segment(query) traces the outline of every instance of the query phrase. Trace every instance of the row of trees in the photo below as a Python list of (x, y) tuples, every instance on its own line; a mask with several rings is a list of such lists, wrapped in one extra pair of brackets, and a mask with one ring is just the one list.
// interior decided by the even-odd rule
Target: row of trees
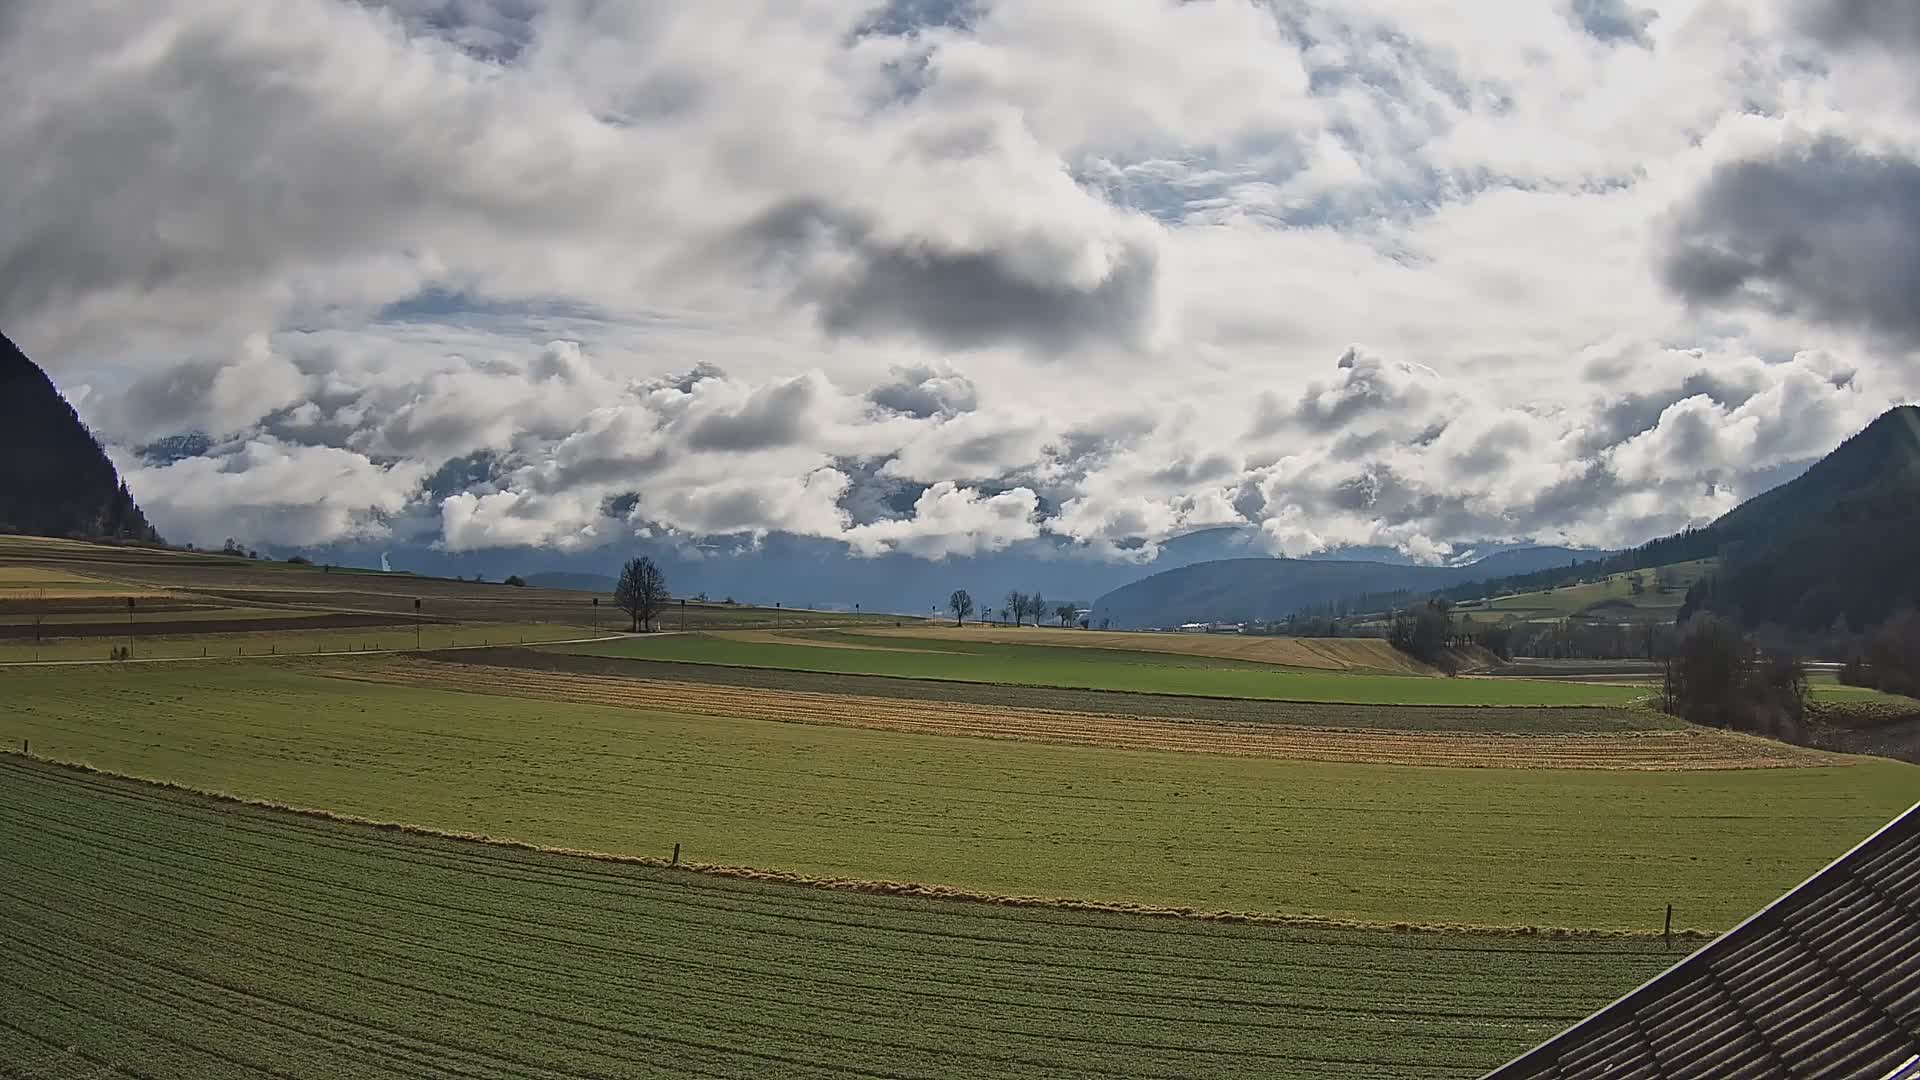
[(1661, 710), (1694, 723), (1794, 739), (1804, 724), (1808, 685), (1804, 665), (1790, 651), (1762, 649), (1732, 621), (1711, 614), (1693, 617), (1681, 627), (1665, 665), (1661, 699)]
[(1447, 670), (1453, 667), (1453, 650), (1469, 646), (1480, 646), (1502, 659), (1512, 659), (1513, 630), (1507, 622), (1477, 623), (1470, 617), (1455, 617), (1451, 603), (1443, 599), (1434, 599), (1397, 611), (1388, 627), (1387, 640), (1398, 650), (1425, 663)]
[[(1044, 618), (1057, 619), (1060, 626), (1067, 627), (1078, 616), (1079, 610), (1073, 603), (1060, 603), (1050, 607), (1040, 592), (1029, 594), (1013, 591), (1006, 598), (1002, 616), (1018, 627), (1031, 617), (1035, 626), (1039, 626)], [(950, 594), (948, 609), (959, 625), (976, 613), (975, 601), (967, 590), (959, 589)], [(993, 608), (980, 611), (982, 619), (992, 619)]]
[(1841, 681), (1851, 685), (1875, 688), (1885, 692), (1920, 698), (1920, 613), (1907, 607), (1865, 635), (1840, 672)]

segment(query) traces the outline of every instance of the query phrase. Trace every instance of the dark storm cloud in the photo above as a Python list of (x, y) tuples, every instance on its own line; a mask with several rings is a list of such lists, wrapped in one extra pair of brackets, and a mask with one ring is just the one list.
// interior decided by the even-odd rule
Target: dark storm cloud
[(1839, 46), (1876, 45), (1892, 48), (1920, 49), (1920, 5), (1911, 0), (1799, 0), (1797, 7), (1798, 21), (1803, 29), (1826, 44)]
[(709, 414), (694, 422), (688, 437), (688, 445), (696, 450), (749, 451), (789, 445), (801, 440), (808, 430), (806, 415), (815, 400), (815, 386), (810, 379), (801, 378), (755, 390), (737, 412)]
[(1829, 136), (1798, 152), (1787, 152), (1770, 159), (1723, 162), (1673, 220), (1662, 267), (1665, 284), (1688, 302), (1700, 305), (1749, 305), (1859, 329), (1920, 345), (1920, 164), (1901, 157), (1882, 156)]
[[(796, 298), (813, 306), (823, 327), (832, 334), (863, 336), (905, 332), (954, 350), (1009, 343), (1056, 350), (1090, 342), (1133, 343), (1143, 335), (1152, 311), (1159, 259), (1152, 247), (1135, 239), (1125, 239), (1104, 276), (1087, 287), (1071, 279), (1073, 259), (1067, 251), (1041, 275), (1025, 265), (1023, 245), (1049, 245), (1047, 237), (1015, 237), (998, 246), (956, 250), (933, 240), (904, 241), (880, 236), (862, 215), (798, 199), (766, 213), (740, 233), (744, 254), (788, 260), (800, 269)], [(804, 263), (820, 253), (832, 255), (830, 272), (809, 272)]]
[(1603, 42), (1627, 42), (1645, 47), (1652, 45), (1647, 30), (1657, 14), (1651, 10), (1634, 8), (1624, 0), (1571, 0), (1570, 13), (1576, 23), (1590, 35)]

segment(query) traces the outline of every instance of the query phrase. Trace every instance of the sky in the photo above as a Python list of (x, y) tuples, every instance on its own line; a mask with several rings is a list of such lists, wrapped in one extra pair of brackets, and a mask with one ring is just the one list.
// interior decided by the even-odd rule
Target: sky
[(591, 550), (633, 539), (796, 536), (939, 561), (1044, 541), (1096, 559), (1137, 560), (1184, 532), (1237, 523), (1280, 556), (1371, 544), (1427, 561), (1488, 540), (1621, 547), (1706, 520), (1787, 477), (1920, 387), (1920, 12), (1910, 0), (766, 0), (639, 4), (570, 0), (11, 0), (0, 17), (0, 325), (76, 402), (165, 536), (206, 545), (428, 544), (441, 551)]

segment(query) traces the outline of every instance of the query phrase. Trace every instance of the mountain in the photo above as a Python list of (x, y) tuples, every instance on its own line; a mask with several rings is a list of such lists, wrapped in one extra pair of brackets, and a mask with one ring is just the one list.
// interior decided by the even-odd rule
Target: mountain
[(44, 372), (4, 336), (0, 334), (0, 531), (97, 539), (109, 538), (153, 542), (159, 539), (98, 442)]
[(1775, 624), (1802, 631), (1824, 631), (1840, 619), (1856, 629), (1878, 623), (1904, 606), (1920, 605), (1920, 407), (1903, 406), (1890, 410), (1794, 480), (1746, 501), (1695, 535), (1720, 557), (1715, 574), (1691, 589), (1681, 617), (1700, 609), (1731, 615), (1749, 625)]
[(1423, 592), (1471, 581), (1554, 566), (1565, 566), (1593, 553), (1559, 547), (1533, 547), (1508, 550), (1468, 564), (1456, 566), (1398, 565), (1375, 561), (1272, 558), (1244, 558), (1204, 562), (1155, 574), (1103, 595), (1095, 604), (1091, 620), (1120, 629), (1209, 621), (1239, 622), (1277, 619), (1310, 606), (1362, 595), (1406, 591)]
[(1001, 550), (935, 560), (904, 554), (859, 558), (840, 542), (775, 533), (757, 539), (719, 538), (694, 542), (684, 539), (641, 538), (598, 549), (568, 552), (531, 548), (504, 548), (452, 553), (433, 546), (433, 539), (382, 543), (378, 548), (333, 545), (298, 549), (316, 561), (373, 568), (384, 551), (395, 569), (437, 576), (468, 577), (478, 574), (495, 581), (516, 573), (533, 584), (582, 588), (613, 579), (625, 558), (648, 555), (661, 566), (675, 595), (735, 599), (743, 603), (888, 612), (924, 615), (944, 608), (952, 591), (966, 588), (981, 607), (997, 607), (1009, 591), (1039, 592), (1058, 601), (1090, 600), (1154, 570), (1256, 552), (1257, 531), (1246, 528), (1215, 528), (1171, 538), (1153, 550), (1138, 548), (1139, 559), (1109, 560), (1097, 552), (1048, 535)]

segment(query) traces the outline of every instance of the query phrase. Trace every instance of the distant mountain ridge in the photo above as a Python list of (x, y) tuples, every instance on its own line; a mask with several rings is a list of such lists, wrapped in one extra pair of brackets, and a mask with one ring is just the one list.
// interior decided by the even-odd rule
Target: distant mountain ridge
[(0, 530), (37, 535), (158, 542), (158, 536), (97, 441), (47, 375), (5, 336), (0, 334)]
[(1155, 574), (1105, 594), (1094, 605), (1092, 619), (1096, 625), (1110, 624), (1116, 628), (1167, 627), (1189, 622), (1242, 622), (1280, 619), (1303, 608), (1364, 594), (1430, 590), (1554, 565), (1565, 566), (1595, 552), (1544, 546), (1508, 550), (1462, 566), (1402, 565), (1373, 561), (1273, 558), (1246, 558), (1203, 562)]

